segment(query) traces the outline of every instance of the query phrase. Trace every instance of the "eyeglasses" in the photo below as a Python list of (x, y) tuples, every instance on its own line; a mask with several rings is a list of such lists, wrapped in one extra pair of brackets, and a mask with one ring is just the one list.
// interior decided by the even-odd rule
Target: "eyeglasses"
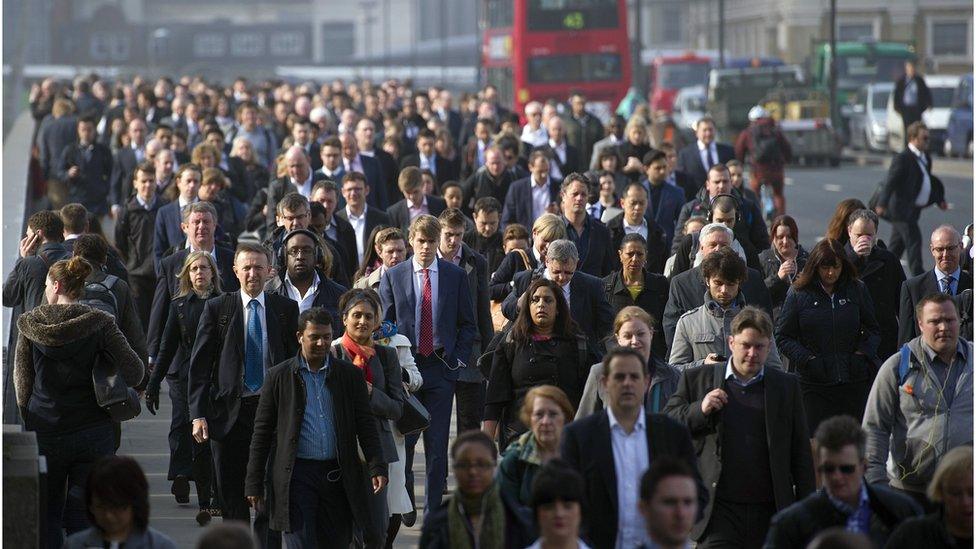
[(930, 247), (931, 252), (935, 254), (940, 254), (952, 252), (960, 248), (957, 244), (956, 246), (946, 247)]
[(292, 257), (297, 257), (301, 255), (311, 255), (315, 252), (314, 248), (306, 247), (296, 247), (292, 248), (288, 248), (286, 254)]
[(857, 467), (856, 465), (845, 465), (823, 464), (818, 468), (821, 473), (828, 474), (832, 474), (838, 470), (843, 474), (847, 475), (851, 475), (856, 471)]
[(455, 462), (453, 466), (454, 470), (463, 470), (468, 471), (472, 470), (485, 471), (493, 469), (495, 467), (495, 463), (491, 462)]

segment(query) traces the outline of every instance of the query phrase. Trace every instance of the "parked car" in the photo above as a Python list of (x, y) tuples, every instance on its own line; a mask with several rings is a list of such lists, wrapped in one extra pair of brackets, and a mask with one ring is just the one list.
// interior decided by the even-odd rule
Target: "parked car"
[(970, 74), (962, 77), (954, 95), (943, 147), (943, 153), (947, 156), (965, 156), (971, 158), (973, 154), (973, 75)]
[[(932, 93), (932, 107), (923, 113), (922, 120), (929, 129), (930, 138), (929, 150), (938, 153), (942, 152), (952, 104), (952, 98), (962, 78), (957, 75), (924, 75), (925, 81)], [(904, 129), (901, 117), (894, 109), (894, 104), (893, 100), (888, 103), (887, 112), (889, 150), (896, 153), (904, 149)]]
[(887, 106), (894, 86), (890, 83), (873, 83), (861, 87), (856, 94), (854, 104), (850, 106), (848, 115), (850, 142), (851, 148), (875, 151), (886, 151), (888, 146)]
[(688, 129), (693, 129), (698, 120), (705, 114), (706, 97), (706, 93), (704, 85), (698, 85), (689, 87), (683, 88), (676, 94), (674, 102), (674, 107), (672, 116), (676, 125), (683, 130)]

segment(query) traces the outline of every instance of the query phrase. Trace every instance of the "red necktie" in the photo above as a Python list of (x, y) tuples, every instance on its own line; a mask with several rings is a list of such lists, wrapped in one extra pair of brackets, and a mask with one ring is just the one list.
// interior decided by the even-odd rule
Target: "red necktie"
[(427, 356), (433, 355), (433, 332), (432, 309), (432, 288), (429, 273), (429, 269), (424, 268), (423, 271), (424, 278), (423, 283), (420, 324), (420, 334), (418, 348), (419, 355)]

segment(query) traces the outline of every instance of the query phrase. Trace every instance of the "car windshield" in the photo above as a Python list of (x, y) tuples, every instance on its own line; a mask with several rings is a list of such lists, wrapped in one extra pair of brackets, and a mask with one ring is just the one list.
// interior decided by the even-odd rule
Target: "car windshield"
[(660, 66), (659, 73), (659, 87), (665, 89), (678, 89), (693, 86), (706, 84), (710, 67), (708, 63), (682, 63), (680, 64), (665, 64)]
[(861, 85), (876, 82), (893, 81), (903, 74), (904, 57), (860, 56), (837, 56), (838, 86), (846, 89), (855, 88)]

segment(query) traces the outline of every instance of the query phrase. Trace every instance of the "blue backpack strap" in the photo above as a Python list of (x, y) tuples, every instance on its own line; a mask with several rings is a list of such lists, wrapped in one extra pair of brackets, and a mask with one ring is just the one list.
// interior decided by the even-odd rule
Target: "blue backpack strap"
[(910, 365), (911, 351), (907, 343), (902, 346), (900, 353), (900, 358), (898, 370), (898, 385), (900, 386), (904, 384), (908, 376), (910, 369)]

